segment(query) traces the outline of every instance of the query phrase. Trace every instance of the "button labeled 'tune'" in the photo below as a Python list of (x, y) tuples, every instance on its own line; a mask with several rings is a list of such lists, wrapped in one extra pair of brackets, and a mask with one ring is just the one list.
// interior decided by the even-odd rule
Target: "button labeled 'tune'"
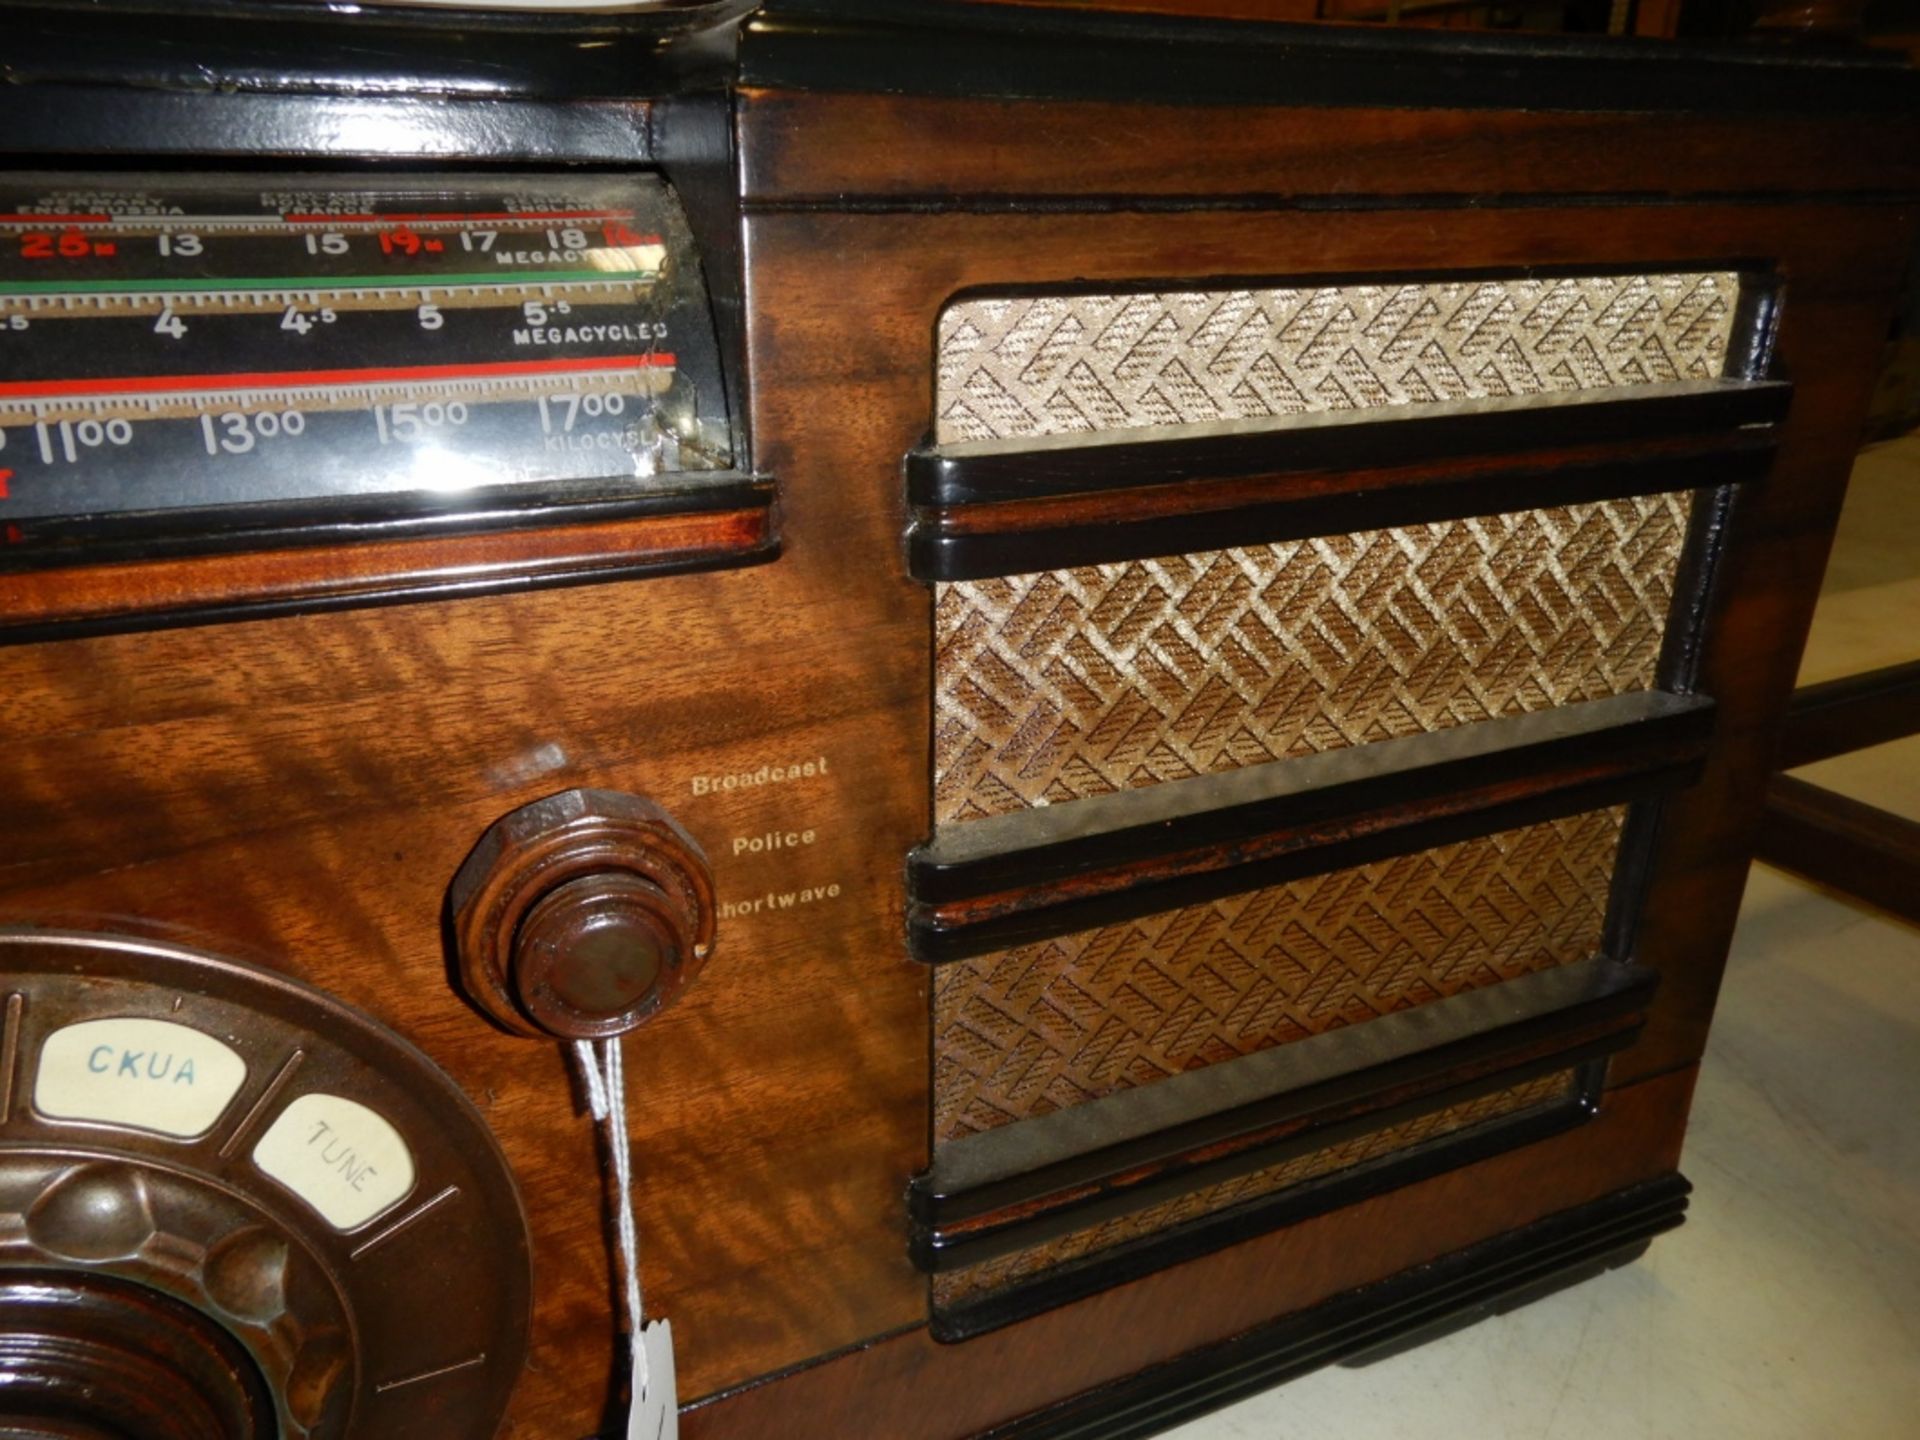
[(234, 1050), (211, 1035), (174, 1022), (119, 1016), (76, 1023), (52, 1033), (41, 1048), (33, 1095), (33, 1107), (47, 1119), (97, 1122), (191, 1139), (207, 1133), (244, 1082), (248, 1067)]
[(398, 1203), (413, 1187), (416, 1169), (408, 1146), (393, 1125), (375, 1111), (355, 1101), (327, 1093), (309, 1093), (290, 1103), (253, 1148), (253, 1164), (301, 1198), (338, 1231), (352, 1231)]

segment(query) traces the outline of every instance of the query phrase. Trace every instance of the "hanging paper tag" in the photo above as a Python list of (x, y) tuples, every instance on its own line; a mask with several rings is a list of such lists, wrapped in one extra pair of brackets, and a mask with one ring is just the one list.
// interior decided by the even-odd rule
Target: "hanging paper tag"
[(678, 1440), (677, 1388), (670, 1321), (661, 1320), (646, 1324), (635, 1349), (631, 1390), (631, 1405), (627, 1429), (627, 1440)]

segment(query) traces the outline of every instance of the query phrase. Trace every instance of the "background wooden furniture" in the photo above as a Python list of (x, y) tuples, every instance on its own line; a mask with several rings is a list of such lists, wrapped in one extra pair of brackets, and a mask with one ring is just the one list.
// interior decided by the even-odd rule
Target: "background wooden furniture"
[[(1920, 824), (1785, 773), (1771, 780), (1755, 857), (1911, 920), (1920, 920)], [(1798, 689), (1793, 696), (1782, 737), (1780, 767), (1783, 771), (1920, 733), (1920, 661)]]

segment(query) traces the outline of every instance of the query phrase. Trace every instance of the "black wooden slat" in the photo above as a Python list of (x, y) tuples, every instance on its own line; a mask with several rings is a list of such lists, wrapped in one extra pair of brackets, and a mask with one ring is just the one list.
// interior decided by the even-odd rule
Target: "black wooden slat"
[(915, 957), (934, 964), (1502, 830), (1673, 790), (1695, 778), (1711, 732), (1714, 705), (1707, 698), (1644, 692), (951, 825), (908, 857), (910, 939)]
[(1793, 387), (1785, 381), (1726, 381), (1624, 387), (1514, 400), (1481, 400), (1260, 420), (928, 446), (910, 453), (905, 466), (911, 503), (933, 509), (1048, 496), (1079, 495), (1193, 481), (1356, 471), (1598, 444), (1621, 445), (1777, 423), (1786, 413)]
[[(1292, 1152), (1326, 1146), (1331, 1122), (1351, 1119), (1368, 1101), (1428, 1082), (1428, 1093), (1411, 1102), (1412, 1114), (1443, 1107), (1432, 1096), (1468, 1066), (1491, 1072), (1504, 1058), (1531, 1052), (1528, 1068), (1567, 1069), (1596, 1024), (1620, 1021), (1606, 1048), (1627, 1044), (1635, 1027), (1627, 1018), (1646, 1007), (1656, 983), (1651, 971), (1601, 957), (1461, 994), (946, 1143), (938, 1149), (931, 1170), (914, 1181), (908, 1198), (922, 1256), (939, 1269), (954, 1268), (942, 1255), (982, 1256), (968, 1241), (950, 1238), (951, 1227), (1008, 1209), (1030, 1218), (1048, 1197), (1071, 1193), (1275, 1126), (1299, 1122), (1300, 1129), (1279, 1143), (1255, 1146), (1232, 1157), (1241, 1170), (1261, 1169)], [(1032, 1244), (1033, 1224), (993, 1232), (995, 1253)], [(1072, 1206), (1054, 1206), (1049, 1231), (1087, 1224)], [(1388, 1124), (1377, 1108), (1356, 1117), (1362, 1131)], [(1490, 1089), (1516, 1083), (1504, 1069), (1494, 1076)], [(1190, 1171), (1173, 1189), (1194, 1188)], [(1555, 1036), (1570, 1036), (1567, 1046), (1551, 1050)]]

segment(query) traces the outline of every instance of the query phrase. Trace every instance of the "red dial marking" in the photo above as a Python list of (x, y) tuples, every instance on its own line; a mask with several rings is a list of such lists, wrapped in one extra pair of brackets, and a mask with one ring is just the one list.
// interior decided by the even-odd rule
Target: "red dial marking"
[(287, 214), (280, 217), (288, 224), (407, 222), (535, 221), (632, 219), (635, 211), (611, 211), (437, 212), (377, 214)]
[(677, 363), (673, 352), (648, 354), (366, 369), (313, 370), (116, 378), (63, 381), (0, 382), (0, 396), (66, 396), (266, 389), (488, 378), (512, 379), (606, 370), (671, 368)]

